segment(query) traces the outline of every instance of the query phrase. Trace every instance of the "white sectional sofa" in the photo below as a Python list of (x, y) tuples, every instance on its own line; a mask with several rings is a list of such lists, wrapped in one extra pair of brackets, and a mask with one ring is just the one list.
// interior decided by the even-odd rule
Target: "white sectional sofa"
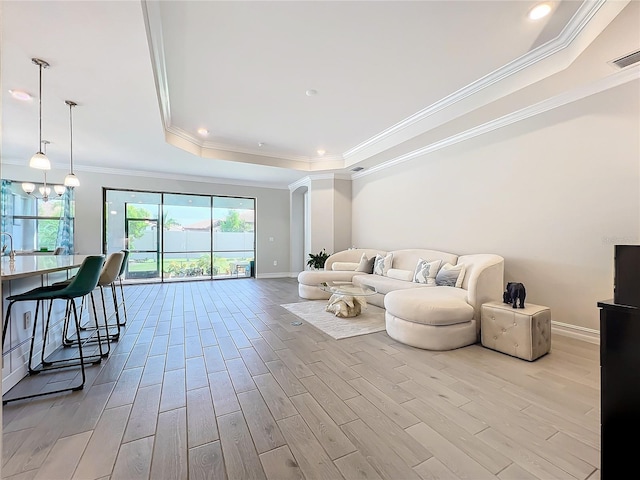
[[(329, 299), (329, 294), (316, 287), (319, 283), (330, 280), (351, 281), (356, 285), (370, 285), (379, 293), (367, 298), (368, 302), (385, 309), (386, 329), (388, 334), (397, 341), (416, 347), (432, 350), (449, 350), (477, 343), (480, 338), (480, 316), (482, 304), (491, 301), (501, 301), (504, 284), (504, 259), (498, 255), (490, 254), (457, 255), (440, 251), (425, 249), (405, 249), (386, 252), (373, 249), (351, 249), (333, 254), (327, 260), (323, 270), (301, 272), (298, 276), (300, 297), (308, 299)], [(435, 285), (435, 278), (429, 278), (426, 283), (415, 282), (416, 265), (421, 261), (433, 262), (438, 274), (444, 268), (465, 266), (460, 286)], [(382, 275), (354, 271), (364, 255), (368, 258), (391, 255), (391, 262)], [(429, 277), (436, 275), (432, 268)]]

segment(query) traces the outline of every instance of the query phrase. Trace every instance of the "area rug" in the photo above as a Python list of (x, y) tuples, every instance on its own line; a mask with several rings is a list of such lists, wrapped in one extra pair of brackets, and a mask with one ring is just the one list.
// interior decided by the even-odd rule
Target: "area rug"
[(359, 315), (355, 317), (347, 318), (336, 317), (333, 313), (324, 311), (328, 300), (316, 300), (312, 301), (303, 302), (280, 305), (304, 321), (314, 326), (335, 339), (340, 339), (377, 332), (385, 330), (385, 322), (384, 309), (371, 305), (367, 305), (366, 309)]

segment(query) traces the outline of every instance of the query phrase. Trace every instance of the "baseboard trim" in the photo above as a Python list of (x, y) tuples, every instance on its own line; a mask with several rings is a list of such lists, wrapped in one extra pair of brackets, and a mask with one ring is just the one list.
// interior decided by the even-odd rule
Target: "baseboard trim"
[(553, 321), (551, 322), (552, 334), (562, 335), (591, 343), (600, 345), (600, 333), (596, 330)]
[(256, 277), (258, 279), (279, 278), (287, 278), (291, 277), (291, 273), (289, 272), (274, 272), (276, 273), (271, 273), (257, 274)]

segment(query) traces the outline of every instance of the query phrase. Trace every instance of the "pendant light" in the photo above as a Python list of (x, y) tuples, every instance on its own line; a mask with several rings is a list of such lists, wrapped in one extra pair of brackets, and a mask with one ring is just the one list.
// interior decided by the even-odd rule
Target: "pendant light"
[(46, 155), (40, 148), (42, 144), (42, 72), (43, 68), (47, 68), (50, 66), (46, 61), (36, 58), (32, 58), (32, 63), (33, 63), (39, 66), (39, 148), (38, 152), (31, 157), (29, 164), (30, 167), (43, 170), (51, 170), (51, 163)]
[[(39, 198), (34, 192), (36, 189), (36, 185), (31, 182), (23, 182), (21, 186), (24, 192), (31, 196), (42, 199), (45, 203), (49, 201), (51, 192), (51, 187), (47, 183), (47, 173), (45, 169), (44, 174), (44, 184), (37, 188), (40, 194)], [(56, 184), (52, 187), (58, 197), (64, 194), (66, 190), (65, 186)], [(46, 140), (42, 140), (43, 149), (43, 154), (46, 156), (47, 145), (51, 143), (50, 141)]]
[(76, 176), (73, 171), (73, 134), (72, 111), (73, 107), (77, 106), (78, 104), (70, 100), (66, 100), (65, 102), (69, 107), (70, 131), (70, 173), (65, 177), (64, 181), (64, 185), (68, 187), (76, 187), (80, 185), (79, 179)]

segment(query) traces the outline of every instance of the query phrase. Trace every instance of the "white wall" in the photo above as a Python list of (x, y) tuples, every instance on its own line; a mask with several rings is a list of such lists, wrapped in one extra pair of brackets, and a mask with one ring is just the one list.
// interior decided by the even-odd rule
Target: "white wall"
[(307, 188), (306, 186), (297, 189), (290, 194), (290, 204), (291, 218), (290, 222), (291, 226), (290, 239), (291, 250), (290, 251), (290, 262), (292, 275), (293, 274), (304, 270), (307, 256), (305, 252), (307, 216), (306, 210)]
[(351, 208), (352, 186), (351, 180), (335, 179), (334, 184), (334, 239), (333, 251), (329, 253), (345, 250), (352, 246), (351, 230), (350, 226), (352, 222)]
[(309, 209), (310, 213), (309, 215), (311, 230), (311, 253), (316, 254), (325, 249), (330, 255), (334, 250), (334, 218), (335, 214), (334, 197), (334, 177), (329, 178), (312, 178), (309, 198), (310, 202)]
[[(289, 263), (290, 238), (289, 233), (289, 189), (258, 188), (258, 187), (207, 183), (147, 177), (108, 174), (80, 171), (75, 171), (82, 185), (76, 189), (76, 202), (75, 245), (76, 253), (85, 254), (102, 252), (102, 187), (154, 191), (160, 192), (212, 194), (249, 197), (256, 198), (256, 275), (287, 275), (290, 270)], [(25, 158), (25, 166), (2, 165), (2, 178), (20, 181), (40, 181), (41, 174), (27, 167)], [(51, 182), (62, 181), (67, 171), (53, 169), (47, 176)], [(277, 260), (277, 266), (272, 265)]]
[(375, 173), (355, 179), (353, 185), (353, 241), (357, 246), (390, 250), (413, 247), (428, 247), (458, 253), (495, 253), (505, 257), (505, 281), (520, 281), (526, 285), (528, 302), (551, 306), (553, 321), (569, 324), (588, 330), (599, 330), (597, 301), (613, 297), (613, 245), (617, 243), (638, 243), (640, 231), (640, 81), (632, 82), (518, 123)]

